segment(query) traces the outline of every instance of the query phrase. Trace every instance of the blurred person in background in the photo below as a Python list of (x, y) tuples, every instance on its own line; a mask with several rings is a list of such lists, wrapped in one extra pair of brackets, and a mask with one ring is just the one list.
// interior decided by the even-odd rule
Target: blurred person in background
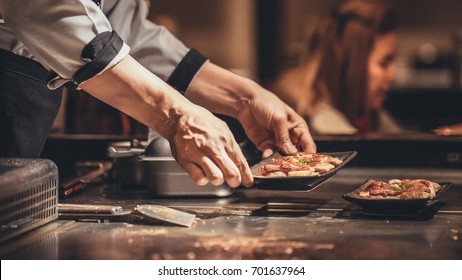
[(331, 14), (320, 18), (311, 33), (307, 48), (307, 59), (297, 66), (281, 74), (269, 88), (293, 108), (309, 122), (311, 131), (316, 134), (351, 134), (372, 132), (391, 133), (398, 133), (403, 130), (388, 113), (382, 107), (396, 74), (395, 63), (397, 38), (395, 14), (390, 7), (379, 1), (367, 0), (351, 0), (345, 2), (332, 10)]

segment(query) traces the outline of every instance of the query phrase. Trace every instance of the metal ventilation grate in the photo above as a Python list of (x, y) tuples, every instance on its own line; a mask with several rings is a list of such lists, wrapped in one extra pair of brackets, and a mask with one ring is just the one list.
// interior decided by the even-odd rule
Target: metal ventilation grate
[[(46, 167), (40, 167), (27, 168), (18, 167), (10, 177), (15, 177), (14, 180), (0, 180), (0, 191), (7, 188), (10, 195), (5, 197), (1, 197), (0, 202), (0, 242), (54, 220), (58, 218), (58, 212), (57, 208), (58, 200), (58, 173), (55, 165), (46, 160), (35, 160), (32, 164), (40, 164), (40, 161), (46, 161)], [(19, 176), (21, 172), (26, 174)], [(8, 173), (1, 175), (8, 176)], [(32, 173), (36, 173), (34, 177)], [(6, 186), (1, 184), (3, 182)]]

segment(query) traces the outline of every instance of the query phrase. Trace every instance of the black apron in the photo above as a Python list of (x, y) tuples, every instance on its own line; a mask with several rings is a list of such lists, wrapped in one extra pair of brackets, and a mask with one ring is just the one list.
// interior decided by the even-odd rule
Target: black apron
[(0, 157), (23, 157), (34, 158), (39, 157), (46, 141), (49, 131), (58, 112), (61, 101), (62, 88), (55, 90), (51, 90), (47, 88), (47, 82), (50, 77), (51, 73), (47, 70), (39, 63), (33, 60), (11, 53), (11, 52), (0, 49)]

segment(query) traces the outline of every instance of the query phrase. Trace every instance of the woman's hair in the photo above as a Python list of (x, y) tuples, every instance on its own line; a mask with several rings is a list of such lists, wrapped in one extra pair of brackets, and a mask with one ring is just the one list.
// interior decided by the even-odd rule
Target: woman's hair
[[(396, 22), (394, 13), (389, 7), (378, 1), (368, 0), (348, 0), (333, 10), (330, 14), (320, 19), (312, 30), (307, 49), (307, 60), (300, 66), (284, 75), (274, 89), (288, 104), (294, 106), (298, 113), (309, 119), (317, 102), (322, 100), (328, 102), (341, 111), (354, 126), (358, 118), (368, 118), (366, 111), (368, 68), (368, 58), (377, 35), (382, 35), (394, 31), (396, 27)], [(297, 88), (297, 90), (289, 89), (289, 87)]]

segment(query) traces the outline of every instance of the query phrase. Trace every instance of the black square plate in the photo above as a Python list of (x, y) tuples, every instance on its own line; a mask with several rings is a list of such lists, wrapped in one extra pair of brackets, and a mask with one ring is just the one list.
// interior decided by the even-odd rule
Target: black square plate
[(365, 189), (373, 180), (368, 180), (355, 190), (351, 192), (347, 193), (342, 196), (345, 200), (362, 207), (364, 214), (372, 215), (393, 216), (416, 216), (423, 212), (422, 211), (436, 203), (449, 189), (453, 184), (449, 182), (445, 182), (439, 183), (442, 188), (433, 199), (406, 199), (386, 198), (382, 199), (372, 198), (366, 198), (359, 196), (359, 193)]
[(337, 173), (337, 171), (343, 167), (355, 157), (357, 153), (356, 151), (348, 151), (344, 152), (320, 153), (319, 154), (327, 155), (341, 159), (342, 163), (326, 173), (312, 176), (275, 177), (262, 176), (261, 172), (261, 167), (267, 164), (273, 164), (272, 159), (283, 157), (280, 153), (277, 152), (270, 157), (252, 166), (251, 171), (254, 178), (255, 185), (260, 189), (275, 190), (311, 190), (318, 186), (323, 182)]

